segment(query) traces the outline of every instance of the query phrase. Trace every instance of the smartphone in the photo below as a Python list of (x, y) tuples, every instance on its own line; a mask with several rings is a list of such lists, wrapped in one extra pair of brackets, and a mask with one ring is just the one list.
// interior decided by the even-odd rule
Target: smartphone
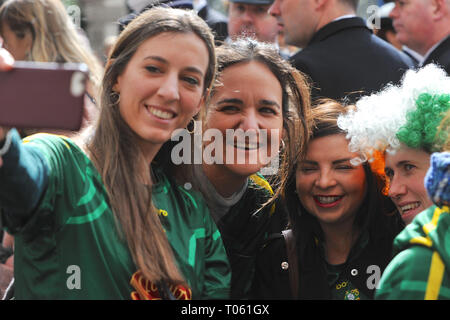
[(12, 70), (0, 73), (0, 125), (10, 127), (40, 129), (58, 129), (76, 131), (80, 129), (83, 115), (84, 99), (88, 70), (86, 64), (72, 63), (59, 63), (16, 61)]

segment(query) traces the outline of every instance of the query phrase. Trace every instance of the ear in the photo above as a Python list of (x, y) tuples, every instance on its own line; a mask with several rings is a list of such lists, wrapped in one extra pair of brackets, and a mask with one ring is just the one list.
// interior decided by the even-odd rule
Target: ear
[(115, 83), (112, 88), (114, 92), (120, 93), (121, 89), (121, 76), (120, 74), (117, 78)]
[(433, 20), (439, 20), (446, 16), (450, 15), (450, 9), (447, 3), (447, 0), (431, 0), (429, 6), (430, 4), (430, 9), (432, 14)]
[(314, 0), (315, 9), (317, 10), (321, 9), (325, 6), (326, 6), (329, 1), (330, 0)]

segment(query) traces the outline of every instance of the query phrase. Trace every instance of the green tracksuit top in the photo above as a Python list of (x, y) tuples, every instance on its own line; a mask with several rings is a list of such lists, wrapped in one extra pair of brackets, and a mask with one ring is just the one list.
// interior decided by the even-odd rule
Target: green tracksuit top
[[(131, 277), (137, 270), (125, 241), (119, 235), (103, 182), (97, 170), (83, 152), (69, 139), (56, 136), (39, 134), (27, 139), (25, 146), (19, 146), (19, 158), (39, 153), (46, 164), (48, 168), (48, 183), (37, 208), (24, 219), (24, 215), (16, 215), (6, 209), (2, 216), (4, 225), (15, 237), (15, 298), (20, 299), (130, 299), (130, 293), (135, 290), (130, 284)], [(171, 184), (162, 171), (156, 170), (158, 181), (153, 189), (152, 200), (157, 209), (180, 270), (191, 288), (193, 299), (221, 299), (229, 296), (230, 274), (229, 264), (220, 235), (200, 195)], [(178, 201), (175, 193), (179, 193), (182, 202)]]
[(414, 219), (394, 240), (394, 250), (396, 255), (390, 263), (383, 274), (379, 284), (379, 288), (376, 292), (376, 299), (394, 299), (419, 300), (450, 299), (450, 214), (448, 206), (438, 207), (434, 205), (417, 215)]

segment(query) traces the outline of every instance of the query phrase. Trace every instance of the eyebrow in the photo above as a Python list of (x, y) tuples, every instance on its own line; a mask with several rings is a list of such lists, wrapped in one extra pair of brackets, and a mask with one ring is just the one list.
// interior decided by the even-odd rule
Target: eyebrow
[[(243, 105), (244, 103), (241, 99), (233, 98), (226, 98), (217, 102), (217, 105), (232, 103), (235, 104)], [(278, 108), (278, 109), (282, 109), (281, 108), (275, 101), (268, 100), (266, 99), (262, 99), (258, 102), (261, 104), (267, 106), (274, 106)]]
[(230, 103), (243, 105), (243, 101), (241, 99), (233, 98), (227, 98), (223, 99), (217, 102), (217, 105), (226, 104)]
[[(347, 162), (351, 162), (349, 161), (353, 158), (342, 158), (344, 159), (340, 159), (333, 161), (332, 162), (333, 165), (339, 164)], [(304, 160), (300, 163), (304, 164), (317, 165), (318, 163), (318, 162), (310, 160)]]
[(278, 108), (278, 109), (282, 109), (281, 108), (277, 102), (270, 100), (263, 99), (259, 101), (262, 105), (269, 106), (274, 106)]
[(402, 166), (402, 165), (410, 163), (412, 161), (407, 160), (403, 160), (398, 162), (395, 164), (396, 169), (397, 168)]
[[(148, 56), (143, 59), (144, 60), (155, 60), (167, 65), (169, 62), (165, 59), (159, 56)], [(195, 67), (190, 66), (185, 68), (186, 71), (193, 72), (198, 74), (203, 77), (203, 72), (199, 69)]]

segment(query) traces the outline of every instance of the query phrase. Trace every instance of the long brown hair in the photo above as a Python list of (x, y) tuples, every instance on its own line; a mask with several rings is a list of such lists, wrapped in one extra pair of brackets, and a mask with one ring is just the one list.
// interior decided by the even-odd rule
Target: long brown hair
[(212, 82), (215, 74), (215, 58), (213, 36), (205, 22), (194, 13), (189, 11), (164, 8), (154, 8), (145, 12), (133, 20), (120, 35), (112, 50), (106, 66), (101, 95), (101, 113), (94, 133), (91, 140), (87, 142), (87, 150), (93, 162), (101, 175), (110, 199), (111, 206), (114, 213), (119, 230), (126, 240), (134, 261), (145, 277), (152, 282), (167, 281), (175, 284), (184, 282), (183, 278), (176, 266), (172, 251), (156, 211), (151, 202), (150, 168), (137, 144), (137, 136), (129, 127), (122, 118), (117, 108), (117, 98), (113, 92), (113, 86), (142, 42), (163, 32), (186, 33), (194, 33), (205, 43), (209, 53), (209, 63), (205, 78), (204, 95)]

